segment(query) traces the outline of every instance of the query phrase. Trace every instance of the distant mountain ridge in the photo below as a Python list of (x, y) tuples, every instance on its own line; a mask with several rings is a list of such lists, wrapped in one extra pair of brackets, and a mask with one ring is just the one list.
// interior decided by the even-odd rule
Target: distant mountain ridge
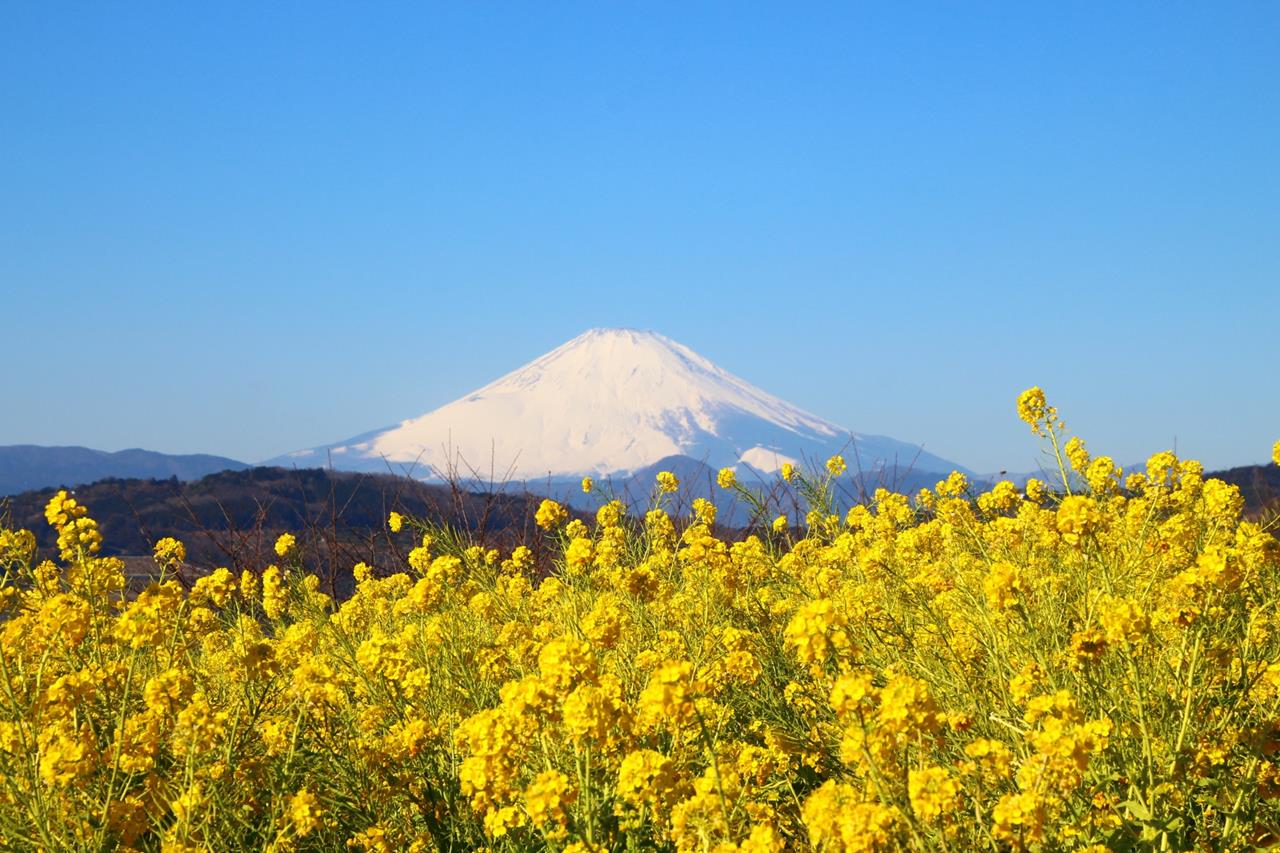
[(744, 477), (773, 474), (785, 463), (820, 463), (839, 452), (855, 467), (895, 479), (904, 471), (943, 473), (967, 468), (929, 453), (920, 446), (884, 436), (855, 433), (805, 411), (734, 376), (687, 347), (655, 332), (630, 329), (594, 329), (454, 402), (393, 426), (332, 444), (277, 457), (262, 464), (360, 471), (394, 471), (425, 479), (478, 476), (536, 484), (588, 475), (626, 479), (664, 459), (681, 456), (715, 469), (733, 467)]
[(109, 452), (77, 446), (0, 445), (0, 495), (11, 495), (36, 489), (87, 484), (107, 478), (120, 478), (197, 480), (209, 474), (227, 470), (242, 470), (248, 468), (248, 464), (228, 458), (205, 454), (173, 455), (138, 449)]

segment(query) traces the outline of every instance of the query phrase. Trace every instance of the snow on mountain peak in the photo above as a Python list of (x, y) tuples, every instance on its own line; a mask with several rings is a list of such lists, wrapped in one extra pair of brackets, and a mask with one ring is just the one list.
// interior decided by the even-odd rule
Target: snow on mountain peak
[(593, 329), (465, 398), (471, 400), (500, 395), (536, 393), (539, 397), (552, 393), (560, 400), (576, 399), (583, 408), (568, 407), (576, 419), (587, 415), (606, 416), (607, 426), (624, 427), (656, 421), (670, 421), (662, 416), (677, 412), (698, 427), (716, 435), (716, 409), (731, 406), (789, 429), (812, 429), (832, 437), (844, 431), (744, 382), (685, 346), (655, 332), (630, 329)]
[(418, 476), (453, 472), (532, 480), (590, 475), (626, 475), (671, 455), (690, 456), (713, 467), (740, 466), (767, 472), (802, 458), (824, 459), (835, 451), (856, 455), (864, 468), (889, 465), (928, 471), (948, 471), (957, 466), (922, 452), (918, 447), (882, 437), (856, 435), (765, 392), (726, 371), (689, 348), (658, 333), (624, 328), (597, 328), (584, 333), (522, 367), (449, 404), (390, 428), (327, 447), (293, 454), (280, 460), (286, 464), (328, 463), (339, 468), (375, 469), (389, 464), (414, 465)]

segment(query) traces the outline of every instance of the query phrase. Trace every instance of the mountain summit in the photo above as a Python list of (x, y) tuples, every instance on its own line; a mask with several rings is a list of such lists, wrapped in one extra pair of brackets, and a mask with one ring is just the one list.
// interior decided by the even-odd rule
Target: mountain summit
[(689, 457), (714, 468), (733, 466), (743, 473), (776, 471), (784, 462), (821, 461), (838, 452), (865, 471), (890, 469), (945, 473), (960, 466), (927, 453), (918, 446), (884, 437), (856, 434), (802, 410), (725, 371), (687, 347), (655, 332), (627, 329), (594, 329), (462, 398), (427, 414), (332, 445), (293, 453), (266, 463), (351, 470), (405, 469), (420, 477), (475, 473), (532, 481), (584, 476), (626, 476), (672, 455)]

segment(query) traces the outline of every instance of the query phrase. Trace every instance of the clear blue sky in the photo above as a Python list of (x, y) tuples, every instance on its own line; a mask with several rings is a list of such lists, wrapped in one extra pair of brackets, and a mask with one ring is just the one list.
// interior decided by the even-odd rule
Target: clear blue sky
[(1120, 3), (990, 4), (380, 4), (8, 3), (0, 13), (0, 286), (5, 359), (0, 386), (0, 442), (217, 452), (251, 461), (347, 437), (439, 406), (595, 325), (659, 329), (762, 387), (854, 430), (894, 435), (978, 469), (1034, 467), (1037, 447), (1012, 412), (1017, 392), (1041, 383), (1093, 449), (1129, 462), (1173, 445), (1213, 466), (1264, 461), (1280, 431), (1280, 3)]

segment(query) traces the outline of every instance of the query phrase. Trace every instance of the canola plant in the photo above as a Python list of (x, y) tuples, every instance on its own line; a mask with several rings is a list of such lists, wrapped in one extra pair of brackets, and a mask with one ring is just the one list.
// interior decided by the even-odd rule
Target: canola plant
[[(357, 564), (355, 595), (336, 603), (300, 572), (293, 536), (278, 541), (279, 564), (240, 574), (216, 568), (187, 588), (175, 577), (185, 549), (171, 538), (156, 544), (157, 582), (127, 597), (120, 560), (100, 555), (101, 534), (85, 508), (62, 492), (47, 505), (60, 559), (40, 560), (30, 531), (0, 531), (0, 834), (4, 849), (105, 851), (344, 850), (766, 851), (1251, 849), (1280, 842), (1280, 546), (1265, 525), (1244, 520), (1237, 488), (1203, 476), (1202, 466), (1161, 452), (1130, 476), (1071, 438), (1038, 388), (1019, 398), (1019, 414), (1052, 450), (1057, 482), (1000, 483), (976, 496), (959, 473), (912, 497), (886, 492), (839, 515), (832, 506), (833, 485), (846, 467), (838, 456), (817, 472), (781, 471), (809, 508), (804, 520), (784, 517), (737, 542), (716, 538), (714, 505), (698, 500), (691, 518), (668, 512), (676, 477), (660, 474), (651, 511), (635, 519), (609, 501), (589, 525), (548, 500), (536, 517), (555, 545), (552, 571), (534, 571), (540, 555), (524, 545), (507, 554), (464, 546), (423, 523), (393, 513), (390, 528), (415, 545), (405, 566), (379, 572)], [(745, 500), (759, 500), (726, 469), (718, 485)]]

